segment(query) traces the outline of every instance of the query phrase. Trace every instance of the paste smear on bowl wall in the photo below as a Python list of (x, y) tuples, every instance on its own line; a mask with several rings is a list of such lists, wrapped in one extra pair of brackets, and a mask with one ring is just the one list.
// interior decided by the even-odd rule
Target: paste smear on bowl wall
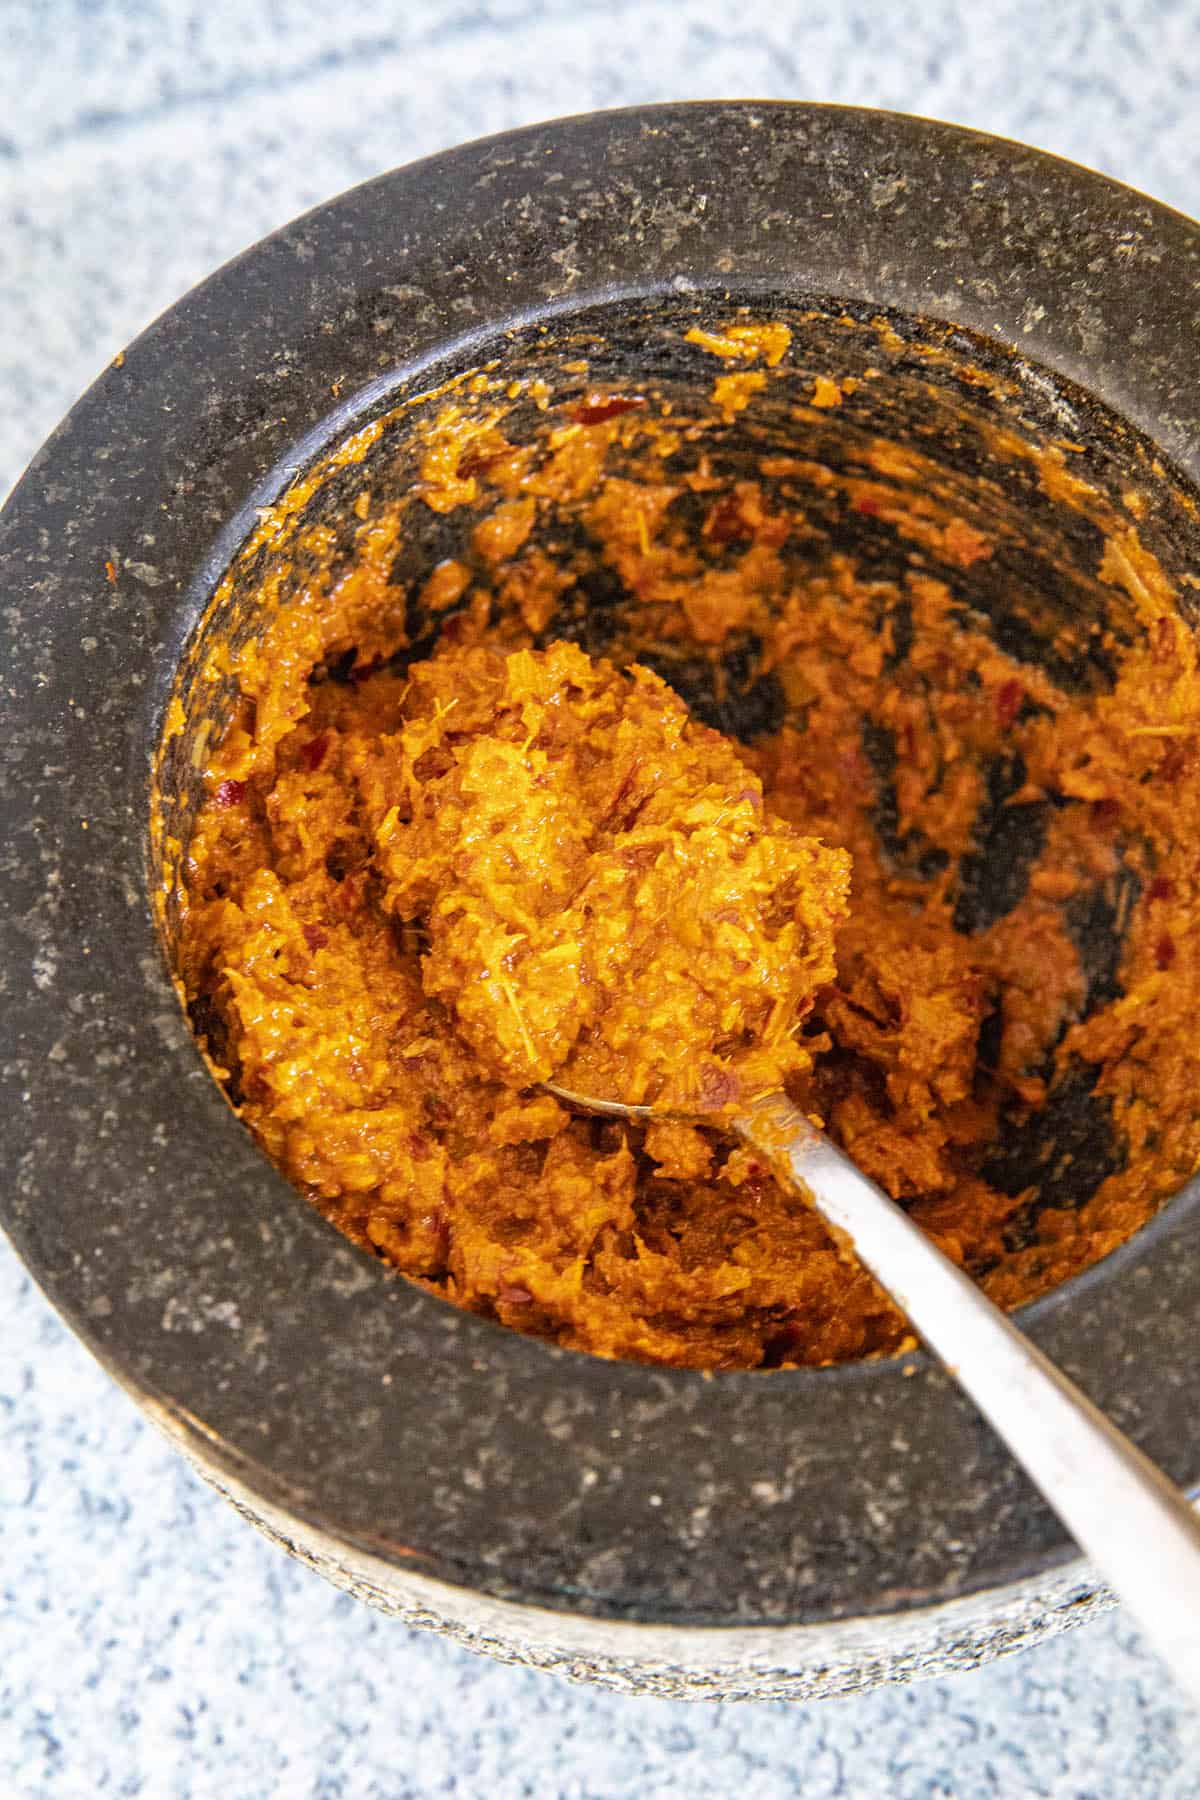
[[(198, 1031), (238, 1110), (274, 1162), (347, 1234), (416, 1281), (509, 1326), (599, 1354), (714, 1368), (818, 1364), (896, 1350), (907, 1323), (804, 1203), (720, 1126), (720, 1109), (779, 1080), (998, 1302), (1011, 1306), (1051, 1288), (1124, 1242), (1200, 1161), (1189, 1057), (1200, 971), (1195, 935), (1199, 693), (1193, 636), (1134, 528), (1109, 536), (1099, 577), (1128, 595), (1137, 617), (1107, 690), (1087, 692), (1012, 654), (919, 559), (897, 580), (874, 579), (834, 547), (799, 582), (783, 551), (812, 528), (764, 482), (722, 480), (678, 447), (707, 426), (642, 392), (588, 389), (569, 408), (541, 407), (544, 429), (519, 441), (505, 430), (516, 388), (481, 375), (452, 389), (424, 431), (419, 481), (399, 500), (358, 492), (355, 553), (276, 604), (264, 580), (262, 634), (224, 660), (243, 697), (230, 727), (202, 749), (207, 791), (181, 869), (180, 973)], [(994, 548), (965, 518), (900, 497), (884, 446), (842, 497), (968, 575)], [(787, 328), (740, 319), (697, 334), (714, 367), (710, 416), (729, 425), (786, 366)], [(708, 1109), (712, 1123), (641, 1126), (575, 1115), (534, 1085), (549, 1078), (580, 1091)], [(415, 574), (402, 566), (410, 508), (468, 520), (463, 551)], [(614, 592), (603, 657), (590, 656), (580, 545)], [(855, 385), (831, 372), (805, 389), (808, 416), (846, 405)], [(572, 522), (559, 557), (537, 526), (549, 511)], [(738, 744), (713, 725), (751, 720)]]

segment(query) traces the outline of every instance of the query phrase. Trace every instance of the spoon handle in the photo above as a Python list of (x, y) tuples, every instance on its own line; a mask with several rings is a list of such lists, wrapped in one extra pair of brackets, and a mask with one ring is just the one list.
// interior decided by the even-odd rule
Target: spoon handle
[(1183, 1687), (1200, 1700), (1200, 1524), (1183, 1494), (934, 1244), (917, 1225), (779, 1093), (757, 1101), (736, 1124), (742, 1138), (802, 1187), (826, 1222), (850, 1239), (858, 1259), (884, 1287), (1027, 1471), (1070, 1532), (1142, 1627)]

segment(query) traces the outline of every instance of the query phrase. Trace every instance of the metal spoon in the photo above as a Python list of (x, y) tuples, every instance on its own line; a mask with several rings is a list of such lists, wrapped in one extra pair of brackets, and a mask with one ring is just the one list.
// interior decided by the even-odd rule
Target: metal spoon
[[(1013, 1452), (1077, 1542), (1140, 1624), (1181, 1684), (1200, 1700), (1200, 1525), (1185, 1496), (984, 1294), (883, 1191), (864, 1175), (779, 1091), (751, 1103), (730, 1125), (784, 1180), (794, 1183), (888, 1293)], [(547, 1092), (582, 1110), (648, 1121), (666, 1116), (653, 1108), (590, 1098), (547, 1083)]]

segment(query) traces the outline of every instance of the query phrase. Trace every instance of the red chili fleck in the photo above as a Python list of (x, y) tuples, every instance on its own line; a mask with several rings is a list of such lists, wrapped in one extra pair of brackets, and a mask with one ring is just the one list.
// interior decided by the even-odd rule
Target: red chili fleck
[(626, 774), (622, 778), (611, 801), (602, 817), (602, 823), (606, 823), (615, 817), (633, 789), (641, 764), (641, 758), (635, 758)]
[(568, 409), (568, 415), (574, 422), (585, 425), (599, 423), (646, 406), (646, 400), (642, 395), (624, 396), (613, 395), (608, 397), (590, 396)]
[(302, 932), (309, 949), (314, 952), (326, 945), (328, 941), (326, 932), (319, 926), (305, 923), (302, 928)]
[(755, 529), (745, 521), (737, 498), (726, 497), (717, 503), (707, 516), (702, 532), (703, 537), (717, 543), (728, 543), (736, 540), (753, 538)]
[(246, 786), (244, 782), (226, 778), (219, 784), (213, 796), (214, 805), (220, 808), (229, 808), (240, 804), (245, 797)]
[(1187, 770), (1190, 762), (1190, 751), (1186, 745), (1177, 744), (1170, 747), (1159, 762), (1155, 779), (1161, 784), (1171, 784), (1178, 780)]
[(1164, 932), (1155, 946), (1155, 960), (1158, 970), (1166, 970), (1173, 964), (1176, 954), (1176, 949), (1172, 937)]
[(730, 1070), (711, 1063), (706, 1063), (701, 1068), (699, 1082), (699, 1097), (702, 1108), (715, 1110), (736, 1100), (740, 1092), (740, 1083), (737, 1076)]
[(409, 1150), (415, 1161), (427, 1161), (431, 1154), (431, 1148), (427, 1139), (416, 1132), (409, 1136)]
[(1174, 885), (1170, 878), (1161, 875), (1154, 878), (1147, 891), (1148, 900), (1164, 900), (1172, 898), (1174, 891)]
[(632, 871), (643, 873), (652, 867), (661, 853), (662, 845), (643, 844), (621, 848), (616, 853), (617, 859), (623, 867)]
[(470, 619), (466, 615), (459, 613), (447, 618), (441, 629), (440, 639), (441, 645), (450, 646), (458, 644), (471, 627)]
[(323, 761), (329, 745), (329, 733), (322, 733), (309, 741), (300, 751), (300, 763), (309, 772), (314, 772), (319, 769)]
[(456, 476), (461, 479), (469, 479), (484, 472), (501, 458), (502, 452), (493, 450), (489, 452), (481, 449), (468, 449), (460, 457), (456, 465)]
[(1167, 614), (1156, 618), (1153, 625), (1152, 648), (1155, 661), (1163, 662), (1172, 660), (1175, 653), (1176, 643), (1174, 619)]
[(881, 509), (880, 502), (874, 497), (867, 495), (861, 495), (855, 500), (853, 510), (861, 514), (869, 516), (877, 516)]
[(1091, 807), (1091, 821), (1098, 826), (1106, 827), (1115, 824), (1119, 818), (1121, 810), (1119, 801), (1112, 797), (1106, 797), (1093, 801)]
[(356, 875), (347, 875), (340, 883), (334, 898), (334, 903), (342, 913), (350, 913), (357, 904), (360, 896), (360, 878)]
[(1024, 690), (1022, 685), (1017, 679), (1009, 679), (1002, 683), (997, 690), (995, 699), (997, 716), (1001, 729), (1008, 730), (1014, 722), (1024, 700)]
[(498, 1290), (499, 1298), (511, 1306), (521, 1307), (531, 1304), (533, 1300), (533, 1294), (523, 1286), (501, 1282)]
[(115, 584), (117, 579), (117, 573), (115, 565), (112, 560), (107, 560), (104, 565), (106, 577), (110, 584)]

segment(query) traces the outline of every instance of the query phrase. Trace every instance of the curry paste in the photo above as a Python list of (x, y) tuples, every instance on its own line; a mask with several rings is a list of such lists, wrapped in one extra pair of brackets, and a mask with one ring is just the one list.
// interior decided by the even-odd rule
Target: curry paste
[[(181, 968), (194, 1018), (235, 1104), (269, 1156), (343, 1232), (430, 1290), (515, 1328), (598, 1354), (712, 1368), (817, 1364), (895, 1350), (908, 1329), (885, 1295), (839, 1252), (813, 1212), (718, 1126), (631, 1125), (575, 1115), (534, 1086), (552, 1072), (589, 1091), (719, 1100), (776, 1078), (1003, 1305), (1019, 1304), (1084, 1268), (1128, 1237), (1200, 1163), (1192, 1058), (1200, 963), (1193, 922), (1200, 878), (1200, 701), (1194, 640), (1132, 531), (1108, 540), (1101, 577), (1125, 588), (1141, 619), (1108, 691), (1084, 695), (1008, 654), (944, 584), (914, 566), (902, 580), (872, 580), (835, 552), (799, 584), (787, 577), (779, 547), (805, 527), (756, 484), (668, 468), (686, 424), (636, 394), (590, 393), (535, 444), (505, 437), (504, 407), (481, 377), (476, 404), (452, 397), (428, 431), (419, 485), (403, 504), (471, 517), (470, 553), (424, 572), (418, 612), (441, 625), (418, 650), (393, 572), (406, 514), (362, 490), (356, 558), (276, 611), (235, 663), (243, 706), (207, 760), (208, 795), (187, 850)], [(568, 507), (628, 599), (607, 651), (613, 667), (547, 635), (576, 579), (535, 537), (540, 507)], [(775, 700), (752, 744), (735, 746), (689, 717), (670, 686), (673, 669), (707, 656), (717, 699), (737, 645), (753, 634)], [(969, 523), (894, 502), (884, 453), (847, 499), (968, 572), (991, 548)], [(722, 367), (712, 403), (726, 417), (754, 394), (728, 385), (784, 355), (787, 335), (703, 334)], [(1091, 1136), (1062, 1126), (1070, 1096), (1083, 1092), (1122, 1154), (1098, 1165)], [(1099, 918), (1121, 946), (1114, 961), (1090, 954), (1086, 924)], [(672, 910), (672, 867), (713, 903)], [(810, 403), (833, 408), (849, 386), (827, 381)]]
[(446, 1006), (461, 1037), (488, 1071), (517, 1089), (550, 1080), (581, 1094), (709, 1113), (812, 1069), (812, 1058), (796, 1036), (818, 990), (834, 976), (834, 929), (846, 913), (849, 858), (764, 813), (761, 785), (722, 736), (695, 720), (661, 678), (635, 664), (628, 676), (563, 643), (501, 655), (483, 646), (414, 667), (399, 732), (380, 741), (366, 816), (372, 818), (386, 913), (427, 933), (421, 985)]

